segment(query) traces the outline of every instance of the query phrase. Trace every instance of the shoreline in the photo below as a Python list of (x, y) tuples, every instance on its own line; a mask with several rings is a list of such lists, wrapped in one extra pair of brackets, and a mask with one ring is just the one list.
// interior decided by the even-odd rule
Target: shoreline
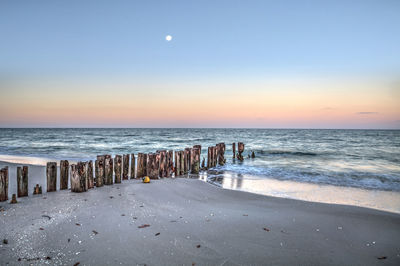
[[(253, 178), (246, 178), (246, 176), (242, 176), (238, 178), (232, 173), (219, 174), (217, 175), (209, 174), (214, 178), (219, 176), (219, 181), (209, 179), (207, 172), (200, 172), (197, 178), (213, 186), (217, 186), (228, 190), (249, 192), (254, 194), (280, 198), (297, 200), (309, 202), (344, 205), (366, 208), (400, 214), (400, 192), (380, 190), (372, 190), (350, 187), (341, 187), (332, 185), (301, 182), (275, 179), (267, 177)], [(17, 191), (16, 176), (16, 166), (29, 165), (29, 180), (28, 195), (32, 197), (32, 192), (35, 185), (38, 184), (43, 187), (43, 194), (46, 194), (46, 171), (45, 164), (37, 163), (39, 158), (43, 162), (52, 161), (56, 161), (59, 168), (59, 161), (33, 157), (26, 157), (25, 163), (19, 163), (3, 161), (0, 154), (0, 167), (9, 166), (9, 199)], [(57, 175), (57, 191), (59, 191), (60, 173), (58, 168)], [(70, 178), (67, 185), (70, 189)], [(187, 178), (187, 176), (182, 176), (182, 178)], [(30, 162), (28, 160), (33, 158)]]
[(105, 265), (128, 264), (145, 264), (149, 265), (170, 264), (198, 265), (211, 264), (237, 265), (246, 264), (260, 265), (266, 262), (279, 265), (336, 265), (340, 264), (361, 265), (379, 265), (384, 256), (385, 264), (394, 265), (400, 263), (400, 251), (397, 243), (400, 238), (400, 215), (361, 207), (319, 203), (265, 196), (246, 192), (218, 188), (200, 180), (187, 178), (152, 180), (150, 184), (144, 184), (137, 180), (129, 180), (122, 183), (92, 189), (85, 193), (72, 193), (68, 191), (59, 191), (19, 199), (19, 204), (0, 203), (4, 210), (0, 212), (1, 239), (8, 239), (8, 245), (0, 243), (0, 261), (4, 263), (17, 264), (19, 259), (24, 263), (47, 264), (101, 264)]
[(215, 180), (211, 180), (207, 179), (207, 174), (200, 174), (200, 179), (213, 185), (226, 189), (238, 191), (242, 191), (261, 195), (286, 199), (301, 200), (301, 201), (343, 205), (367, 208), (399, 214), (400, 214), (400, 192), (393, 191), (366, 189), (312, 183), (286, 180), (280, 180), (267, 177), (257, 178), (246, 178), (246, 176), (235, 178), (228, 174)]

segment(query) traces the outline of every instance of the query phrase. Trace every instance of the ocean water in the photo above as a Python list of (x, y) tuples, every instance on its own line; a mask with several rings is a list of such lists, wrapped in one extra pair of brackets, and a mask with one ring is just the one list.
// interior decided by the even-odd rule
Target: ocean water
[[(372, 190), (378, 190), (400, 192), (400, 130), (317, 130), (295, 129), (0, 129), (0, 155), (4, 158), (10, 156), (44, 158), (56, 160), (66, 159), (73, 160), (83, 160), (94, 159), (99, 154), (116, 154), (146, 152), (153, 152), (160, 149), (167, 149), (178, 150), (198, 144), (202, 145), (202, 155), (207, 159), (207, 147), (220, 142), (226, 142), (226, 165), (209, 171), (207, 178), (213, 180), (222, 173), (236, 179), (252, 179), (257, 180), (264, 179), (282, 180), (314, 184), (324, 184), (339, 187), (351, 187)], [(232, 142), (245, 142), (244, 163), (232, 159)], [(251, 159), (246, 157), (251, 151), (255, 152), (257, 158)]]

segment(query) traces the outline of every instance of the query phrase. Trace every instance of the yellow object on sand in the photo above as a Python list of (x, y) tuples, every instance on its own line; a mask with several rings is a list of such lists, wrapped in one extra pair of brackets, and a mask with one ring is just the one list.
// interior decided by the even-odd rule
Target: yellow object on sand
[(147, 176), (146, 175), (143, 179), (143, 183), (150, 183), (150, 178)]

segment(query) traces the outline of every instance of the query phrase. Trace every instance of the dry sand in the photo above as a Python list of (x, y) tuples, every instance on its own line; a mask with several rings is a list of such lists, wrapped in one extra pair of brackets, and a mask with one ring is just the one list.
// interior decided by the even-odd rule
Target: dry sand
[[(121, 184), (92, 189), (88, 192), (79, 194), (68, 191), (59, 191), (19, 199), (19, 204), (0, 203), (0, 241), (7, 238), (8, 244), (0, 243), (0, 265), (56, 264), (63, 265), (114, 265), (124, 264), (131, 265), (242, 265), (400, 265), (400, 215), (392, 213), (357, 207), (306, 202), (258, 195), (239, 191), (225, 190), (196, 179), (178, 178), (153, 181), (148, 185), (135, 180), (125, 181)], [(29, 194), (39, 179), (44, 186), (44, 167), (32, 165), (29, 169)], [(10, 173), (15, 171), (13, 164)], [(138, 228), (144, 225), (149, 227)]]

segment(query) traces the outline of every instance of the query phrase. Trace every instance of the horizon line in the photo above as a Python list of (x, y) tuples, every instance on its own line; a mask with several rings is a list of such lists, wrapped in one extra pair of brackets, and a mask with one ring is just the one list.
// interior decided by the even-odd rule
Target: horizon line
[(246, 127), (240, 128), (242, 127), (1, 127), (0, 125), (0, 129), (257, 129), (280, 130), (400, 130), (400, 128), (320, 128), (292, 127), (253, 127)]

